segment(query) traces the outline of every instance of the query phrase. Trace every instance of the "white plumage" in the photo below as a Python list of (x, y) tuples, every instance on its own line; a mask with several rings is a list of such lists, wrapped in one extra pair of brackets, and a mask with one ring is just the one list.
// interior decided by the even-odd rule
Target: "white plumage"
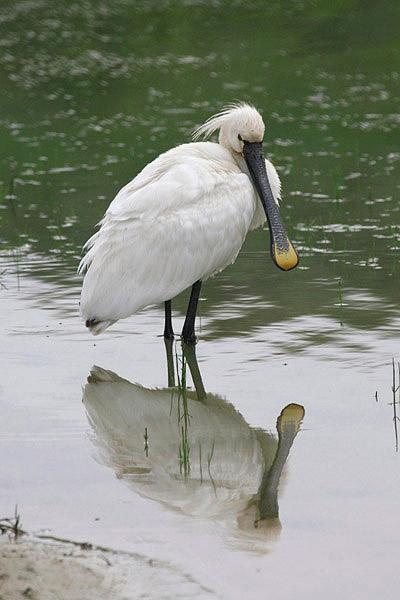
[[(118, 478), (123, 480), (140, 495), (161, 502), (166, 506), (194, 516), (224, 518), (232, 525), (232, 517), (237, 518), (240, 526), (252, 529), (261, 525), (260, 518), (267, 525), (271, 525), (271, 519), (278, 517), (278, 488), (282, 489), (282, 471), (304, 415), (304, 407), (290, 403), (282, 411), (276, 423), (278, 438), (260, 429), (252, 429), (237, 410), (223, 398), (207, 393), (201, 400), (197, 393), (186, 390), (183, 397), (176, 389), (148, 389), (138, 384), (133, 384), (110, 371), (93, 366), (83, 393), (83, 400), (93, 432), (92, 440), (100, 451), (99, 461), (114, 469)], [(184, 444), (187, 450), (186, 463), (182, 463), (182, 451)], [(185, 429), (184, 414), (190, 415)], [(146, 435), (147, 453), (144, 449), (144, 431)]]
[[(220, 128), (219, 143), (199, 142), (184, 144), (165, 152), (145, 167), (132, 181), (122, 188), (108, 208), (100, 224), (100, 228), (85, 245), (87, 252), (79, 265), (79, 273), (86, 272), (81, 297), (81, 314), (93, 333), (98, 333), (119, 319), (128, 317), (146, 306), (168, 301), (199, 280), (205, 280), (234, 262), (248, 231), (263, 224), (266, 219), (266, 214), (255, 188), (243, 154), (243, 139), (251, 147), (262, 141), (265, 125), (255, 108), (245, 104), (231, 106), (208, 121), (194, 133), (195, 139), (203, 134), (208, 135)], [(280, 181), (276, 170), (269, 161), (265, 161), (266, 171), (273, 197), (277, 204), (280, 197)]]
[[(92, 439), (100, 450), (101, 461), (108, 465), (140, 495), (156, 500), (187, 514), (220, 517), (243, 512), (259, 488), (264, 470), (271, 466), (278, 443), (273, 435), (251, 429), (242, 416), (234, 407), (217, 396), (209, 393), (205, 402), (199, 402), (194, 392), (186, 392), (187, 412), (190, 416), (186, 442), (189, 448), (189, 475), (185, 477), (179, 457), (182, 446), (182, 398), (172, 389), (148, 389), (123, 379), (114, 373), (95, 366), (91, 369), (89, 383), (84, 387), (83, 400), (94, 435)], [(146, 427), (149, 443), (148, 457), (143, 450), (143, 434)], [(209, 470), (207, 459), (212, 456)]]

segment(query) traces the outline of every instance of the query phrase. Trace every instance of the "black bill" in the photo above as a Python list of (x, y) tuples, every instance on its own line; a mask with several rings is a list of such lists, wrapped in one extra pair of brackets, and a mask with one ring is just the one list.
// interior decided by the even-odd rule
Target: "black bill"
[(299, 262), (299, 258), (288, 236), (280, 215), (278, 207), (273, 197), (266, 170), (262, 142), (248, 142), (244, 141), (243, 154), (252, 179), (262, 203), (266, 214), (270, 231), (271, 241), (271, 256), (276, 265), (281, 269), (286, 271), (295, 268)]

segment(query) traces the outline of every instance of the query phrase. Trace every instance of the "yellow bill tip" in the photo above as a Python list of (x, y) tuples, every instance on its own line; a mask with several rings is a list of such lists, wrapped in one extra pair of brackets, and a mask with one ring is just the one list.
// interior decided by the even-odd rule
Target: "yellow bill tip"
[(298, 265), (299, 261), (298, 255), (291, 242), (288, 239), (288, 247), (284, 250), (280, 250), (274, 245), (272, 254), (275, 264), (281, 269), (286, 271), (290, 270), (294, 268)]
[(295, 403), (293, 403), (288, 405), (283, 409), (281, 414), (282, 422), (294, 423), (297, 429), (299, 428), (302, 420), (303, 420), (305, 412), (304, 407)]

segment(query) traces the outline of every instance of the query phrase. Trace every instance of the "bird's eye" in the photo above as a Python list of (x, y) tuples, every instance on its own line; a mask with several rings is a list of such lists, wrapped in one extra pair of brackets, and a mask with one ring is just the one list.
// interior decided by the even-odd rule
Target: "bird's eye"
[(238, 139), (241, 141), (243, 141), (242, 137), (239, 133), (238, 135)]

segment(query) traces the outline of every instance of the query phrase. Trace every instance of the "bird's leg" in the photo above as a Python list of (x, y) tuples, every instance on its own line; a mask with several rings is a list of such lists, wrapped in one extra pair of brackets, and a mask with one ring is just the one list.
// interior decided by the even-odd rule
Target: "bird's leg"
[(174, 339), (164, 337), (164, 341), (166, 352), (167, 364), (168, 384), (168, 388), (175, 387), (175, 371), (173, 353), (173, 347)]
[(169, 301), (165, 301), (165, 319), (164, 338), (169, 340), (173, 340), (174, 338), (174, 334), (172, 325), (171, 310), (171, 300), (167, 300)]
[(186, 316), (182, 332), (183, 341), (187, 344), (196, 344), (196, 338), (194, 328), (196, 314), (198, 302), (201, 286), (201, 280), (199, 280), (193, 284), (190, 298)]
[(200, 401), (204, 401), (207, 396), (203, 383), (196, 356), (196, 348), (194, 345), (190, 345), (184, 344), (183, 347), (184, 356), (186, 357), (187, 363), (189, 367), (196, 392), (197, 398)]
[(171, 300), (167, 300), (169, 301), (165, 301), (165, 321), (164, 336), (164, 340), (166, 351), (167, 358), (168, 378), (168, 387), (174, 387), (175, 385), (174, 360), (173, 362), (173, 348), (174, 334), (172, 325), (171, 306)]

